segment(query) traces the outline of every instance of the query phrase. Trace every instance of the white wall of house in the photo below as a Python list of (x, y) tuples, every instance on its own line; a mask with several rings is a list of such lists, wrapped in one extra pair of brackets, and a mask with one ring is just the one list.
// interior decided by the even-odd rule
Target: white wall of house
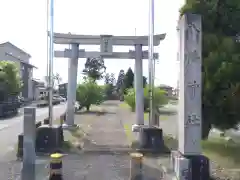
[(29, 63), (29, 61), (31, 57), (30, 55), (29, 55), (25, 52), (18, 48), (12, 44), (8, 42), (6, 43), (0, 44), (0, 48), (1, 54), (4, 56), (1, 56), (1, 60), (8, 60), (17, 61), (21, 60), (27, 63)]
[(38, 87), (35, 88), (34, 96), (35, 98), (33, 99), (38, 100), (39, 100), (43, 97), (46, 97), (47, 96), (47, 92), (46, 88)]
[[(0, 60), (7, 60), (12, 61), (18, 63), (19, 63), (19, 71), (20, 77), (23, 77), (21, 64), (20, 62), (22, 61), (28, 64), (31, 57), (31, 56), (14, 45), (8, 42), (1, 44), (0, 45)], [(28, 98), (32, 99), (34, 97), (33, 88), (32, 89), (33, 84), (32, 82), (33, 74), (32, 69), (30, 73), (29, 72), (28, 89)]]
[(29, 73), (28, 86), (28, 98), (33, 99), (34, 98), (33, 85), (33, 80), (32, 82), (33, 76), (33, 69), (29, 69)]

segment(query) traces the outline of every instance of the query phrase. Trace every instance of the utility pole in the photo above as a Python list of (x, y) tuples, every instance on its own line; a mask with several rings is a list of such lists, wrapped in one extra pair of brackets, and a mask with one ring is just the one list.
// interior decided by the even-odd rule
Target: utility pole
[(150, 105), (149, 122), (149, 126), (151, 126), (153, 125), (154, 111), (154, 104), (153, 100), (154, 90), (154, 74), (155, 62), (153, 54), (154, 54), (154, 46), (153, 42), (154, 32), (154, 0), (149, 0), (149, 36), (148, 41), (149, 61), (149, 93)]
[(49, 125), (52, 126), (53, 122), (53, 66), (54, 48), (54, 44), (53, 40), (54, 36), (54, 0), (50, 0), (50, 43), (49, 48), (50, 46), (49, 53)]
[[(49, 49), (49, 33), (48, 35), (49, 29), (49, 0), (47, 0), (47, 8), (46, 6), (47, 10), (47, 19), (46, 17), (47, 21), (46, 19), (47, 23), (46, 29), (47, 37), (47, 69), (46, 69), (47, 71), (46, 76), (47, 86), (48, 96), (47, 94), (48, 99), (47, 99), (49, 103), (50, 101), (49, 90), (50, 84), (49, 86), (50, 81), (49, 70), (49, 56), (50, 58)], [(48, 113), (48, 117), (50, 120), (50, 107)]]

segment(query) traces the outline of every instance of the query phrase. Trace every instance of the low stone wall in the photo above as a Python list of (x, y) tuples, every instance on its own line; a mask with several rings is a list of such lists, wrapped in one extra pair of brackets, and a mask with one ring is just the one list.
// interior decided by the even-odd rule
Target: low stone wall
[[(61, 127), (62, 124), (66, 119), (66, 115), (65, 111), (57, 120), (60, 119), (62, 123), (60, 124), (51, 126), (50, 128), (49, 123), (49, 118), (42, 119), (44, 120), (36, 123), (36, 140), (35, 144), (36, 152), (49, 151), (55, 151), (60, 148), (61, 144), (64, 140), (62, 126)], [(21, 159), (23, 156), (23, 140), (24, 134), (22, 133), (18, 135), (18, 140), (16, 157)]]
[[(24, 137), (23, 133), (22, 133), (18, 135), (18, 140), (17, 153), (17, 157), (20, 158), (23, 156), (23, 135)], [(40, 121), (36, 123), (36, 129), (40, 127), (42, 124), (42, 122)]]

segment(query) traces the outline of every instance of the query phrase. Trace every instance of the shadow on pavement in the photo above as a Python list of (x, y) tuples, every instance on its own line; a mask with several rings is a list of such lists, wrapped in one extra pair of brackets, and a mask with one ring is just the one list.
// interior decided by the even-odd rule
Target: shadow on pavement
[(160, 109), (159, 111), (160, 115), (167, 115), (172, 116), (170, 115), (175, 115), (178, 113), (176, 111), (166, 110), (164, 110)]
[(7, 115), (3, 117), (0, 117), (0, 121), (2, 121), (9, 120), (13, 118), (22, 116), (23, 114), (23, 112), (17, 112), (19, 113), (10, 114), (12, 115)]
[(163, 176), (163, 172), (159, 169), (161, 168), (153, 167), (148, 166), (150, 165), (144, 164), (143, 167), (143, 179), (146, 180), (161, 180)]
[(109, 106), (118, 107), (120, 102), (121, 101), (117, 102), (119, 101), (115, 102), (117, 101), (113, 102), (105, 102), (102, 104), (100, 105), (103, 106)]
[(101, 111), (85, 111), (81, 112), (75, 112), (75, 114), (80, 115), (87, 115), (85, 114), (89, 115), (87, 114), (92, 115), (101, 116), (109, 114), (117, 114), (115, 112)]
[(112, 145), (108, 144), (109, 145), (99, 145), (95, 143), (95, 142), (88, 139), (89, 138), (84, 138), (84, 144), (83, 149), (82, 149), (84, 153), (95, 154), (125, 154), (129, 154), (131, 152), (131, 148), (127, 145), (116, 144)]

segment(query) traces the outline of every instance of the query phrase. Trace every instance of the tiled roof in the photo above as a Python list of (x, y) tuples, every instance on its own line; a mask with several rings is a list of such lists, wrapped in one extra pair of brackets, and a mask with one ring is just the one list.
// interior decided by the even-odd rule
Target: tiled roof
[(31, 58), (31, 55), (27, 53), (13, 44), (11, 42), (7, 41), (8, 42), (1, 43), (0, 45), (6, 46), (4, 45), (9, 46), (10, 46), (14, 49), (16, 49), (16, 50), (21, 52), (22, 53), (26, 55), (30, 58)]
[[(31, 55), (27, 53), (13, 44), (8, 41), (7, 42), (1, 43), (0, 46), (9, 46), (24, 54), (25, 55), (27, 55), (30, 59), (31, 57)], [(6, 52), (8, 56), (13, 56), (13, 58), (17, 58), (21, 63), (28, 66), (32, 68), (37, 68), (37, 67), (27, 62), (23, 61), (20, 59), (16, 57), (15, 57), (10, 53), (8, 53)]]

